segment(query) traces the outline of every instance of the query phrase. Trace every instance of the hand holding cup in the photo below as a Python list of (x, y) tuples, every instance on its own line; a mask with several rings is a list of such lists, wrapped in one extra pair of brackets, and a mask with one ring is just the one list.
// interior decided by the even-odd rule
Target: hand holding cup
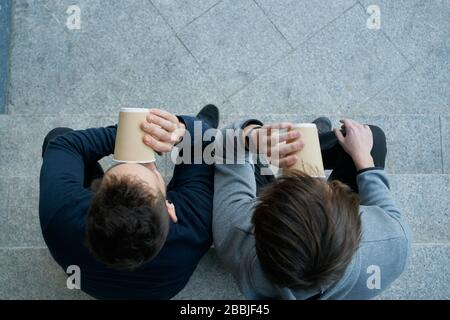
[(155, 152), (162, 153), (170, 152), (174, 146), (181, 141), (185, 133), (185, 127), (183, 123), (179, 121), (175, 115), (167, 111), (159, 109), (149, 109), (146, 119), (141, 125), (141, 128), (145, 134), (143, 138), (144, 143), (155, 151)]
[(298, 159), (298, 153), (304, 146), (300, 132), (296, 131), (290, 131), (294, 124), (287, 122), (281, 122), (279, 123), (273, 123), (251, 131), (250, 137), (252, 145), (257, 147), (257, 152), (261, 154), (266, 154), (269, 159), (271, 164), (280, 168), (286, 168), (295, 164)]

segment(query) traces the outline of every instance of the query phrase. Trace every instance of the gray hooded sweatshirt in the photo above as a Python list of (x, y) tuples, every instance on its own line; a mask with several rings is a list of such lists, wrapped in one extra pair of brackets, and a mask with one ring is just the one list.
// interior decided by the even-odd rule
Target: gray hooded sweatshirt
[[(359, 247), (341, 279), (328, 287), (310, 291), (294, 290), (271, 283), (264, 274), (257, 256), (255, 247), (254, 228), (251, 221), (256, 200), (256, 184), (254, 174), (254, 168), (247, 151), (244, 164), (216, 164), (215, 173), (215, 185), (213, 215), (213, 228), (214, 244), (220, 260), (235, 278), (244, 296), (248, 299), (307, 299), (317, 295), (318, 299), (369, 299), (375, 297), (388, 287), (405, 269), (410, 252), (411, 240), (411, 232), (403, 217), (395, 205), (390, 191), (388, 178), (384, 170), (375, 169), (362, 172), (357, 177), (360, 200), (360, 214), (362, 225), (362, 237)], [(239, 130), (250, 121), (243, 121), (228, 127)]]

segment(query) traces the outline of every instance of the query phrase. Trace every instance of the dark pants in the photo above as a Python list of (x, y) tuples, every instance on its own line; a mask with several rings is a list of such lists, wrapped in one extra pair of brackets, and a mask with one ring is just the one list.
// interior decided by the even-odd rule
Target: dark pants
[[(319, 135), (319, 137), (325, 170), (333, 170), (328, 180), (338, 180), (348, 185), (356, 192), (358, 192), (358, 188), (356, 179), (357, 173), (353, 160), (342, 148), (333, 131), (331, 131)], [(371, 151), (375, 167), (384, 168), (387, 151), (385, 134), (379, 127), (370, 125), (373, 136), (373, 147)], [(257, 186), (257, 194), (259, 195), (264, 186), (274, 181), (275, 177), (272, 175), (261, 175), (261, 164), (255, 164), (255, 178)]]
[[(90, 166), (85, 166), (84, 183), (84, 188), (90, 188), (92, 181), (99, 178), (103, 178), (104, 172), (101, 166), (98, 162), (96, 162)], [(42, 148), (42, 158), (47, 149), (49, 142), (57, 137), (73, 130), (74, 129), (62, 127), (58, 127), (50, 131), (46, 136), (43, 143)]]

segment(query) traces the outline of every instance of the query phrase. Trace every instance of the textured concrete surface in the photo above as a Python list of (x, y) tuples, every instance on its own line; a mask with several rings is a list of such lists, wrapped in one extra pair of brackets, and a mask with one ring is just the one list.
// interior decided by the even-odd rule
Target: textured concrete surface
[(279, 1), (265, 0), (255, 0), (268, 17), (286, 38), (293, 47), (297, 47), (326, 25), (341, 15), (345, 11), (357, 3), (356, 1), (350, 0), (326, 2), (318, 0), (300, 2), (293, 0), (283, 0)]
[(11, 0), (2, 0), (0, 3), (0, 114), (5, 113), (5, 109), (7, 100), (7, 87), (9, 71), (9, 44), (10, 40), (11, 20)]
[(64, 116), (39, 116), (25, 115), (23, 116), (11, 116), (11, 118), (4, 117), (0, 118), (0, 132), (2, 139), (0, 139), (0, 146), (3, 150), (0, 154), (0, 173), (2, 177), (21, 176), (35, 176), (39, 174), (41, 163), (42, 143), (47, 133), (52, 129), (56, 127), (67, 127), (75, 129), (80, 129), (88, 127), (107, 126), (116, 123), (118, 117), (90, 116), (74, 116), (70, 115)]
[[(321, 115), (329, 115), (335, 127), (341, 117), (351, 117), (363, 122), (378, 125), (386, 132), (388, 146), (387, 167), (395, 200), (411, 226), (414, 234), (414, 244), (410, 263), (405, 272), (379, 299), (450, 299), (450, 231), (450, 191), (450, 32), (447, 26), (450, 19), (450, 0), (380, 0), (381, 30), (368, 30), (366, 7), (373, 3), (369, 0), (307, 1), (281, 0), (139, 0), (135, 1), (67, 0), (16, 0), (13, 5), (7, 114), (0, 116), (0, 288), (0, 299), (89, 299), (87, 295), (66, 289), (64, 272), (52, 259), (41, 236), (38, 218), (38, 177), (41, 164), (40, 151), (42, 141), (48, 131), (57, 126), (67, 126), (78, 129), (115, 123), (120, 106), (163, 107), (176, 113), (193, 114), (205, 103), (214, 103), (222, 107), (221, 125), (242, 117), (256, 117), (266, 122), (286, 120), (308, 122)], [(231, 276), (221, 267), (213, 248), (201, 262), (188, 285), (177, 295), (176, 299), (243, 299)], [(68, 5), (78, 5), (81, 10), (81, 30), (69, 30), (66, 26)], [(166, 179), (170, 178), (173, 166), (166, 156), (157, 161)], [(105, 168), (112, 164), (109, 156), (101, 162)]]
[(211, 249), (205, 256), (199, 265), (186, 287), (173, 298), (176, 299), (206, 299), (204, 300), (213, 299), (244, 299), (238, 288), (236, 283), (233, 278), (220, 264), (214, 249)]
[[(429, 55), (439, 52), (445, 47), (448, 49), (449, 45), (448, 41), (442, 41), (450, 38), (450, 30), (444, 26), (448, 24), (450, 17), (449, 4), (448, 0), (400, 0), (396, 1), (384, 0), (375, 1), (367, 0), (359, 0), (366, 7), (373, 4), (377, 4), (380, 8), (381, 12), (381, 28), (386, 35), (399, 49), (406, 58), (412, 63), (428, 59)], [(446, 55), (442, 54), (441, 58), (448, 57), (448, 50)]]
[(366, 19), (362, 8), (356, 5), (344, 13), (340, 17), (327, 25), (294, 52), (235, 95), (229, 99), (234, 106), (244, 105), (253, 110), (268, 112), (275, 110), (281, 113), (300, 109), (302, 113), (307, 114), (311, 113), (342, 114), (358, 112), (365, 114), (363, 110), (354, 107), (369, 98), (408, 69), (410, 65), (398, 52), (392, 43), (379, 32), (367, 29), (365, 25)]
[(182, 30), (188, 24), (192, 22), (215, 6), (222, 1), (216, 0), (154, 0), (152, 2), (166, 20), (171, 27), (177, 32)]
[(450, 174), (450, 117), (442, 117), (440, 118), (441, 124), (442, 149), (443, 159), (443, 172), (448, 174), (449, 172)]
[(450, 234), (449, 230), (450, 222), (450, 176), (442, 174), (438, 175), (434, 174), (430, 174), (426, 175), (422, 174), (418, 175), (403, 174), (399, 175), (391, 174), (390, 177), (391, 189), (397, 205), (400, 210), (405, 216), (413, 232), (415, 242), (424, 243), (450, 243)]
[(413, 248), (409, 265), (406, 270), (397, 281), (394, 282), (391, 287), (382, 294), (379, 298), (386, 299), (414, 299), (412, 300), (450, 299), (450, 293), (448, 285), (450, 281), (450, 274), (448, 270), (448, 262), (450, 258), (450, 246), (447, 244), (443, 245), (425, 244), (415, 244)]
[(405, 114), (414, 114), (433, 115), (442, 114), (447, 115), (450, 113), (450, 109), (444, 99), (445, 95), (449, 88), (445, 86), (445, 78), (448, 77), (448, 71), (442, 70), (434, 70), (441, 76), (442, 80), (436, 81), (437, 76), (431, 75), (425, 71), (418, 72), (415, 68), (410, 68), (402, 74), (388, 87), (378, 93), (370, 99), (363, 101), (357, 111), (366, 114), (382, 114), (380, 113), (404, 115)]
[(240, 89), (290, 49), (289, 44), (270, 22), (264, 14), (252, 0), (233, 1), (224, 0), (184, 29), (179, 35), (183, 42), (196, 58), (207, 73), (213, 75), (216, 82), (224, 92), (228, 96)]
[(66, 28), (66, 8), (73, 3), (69, 1), (29, 1), (21, 0), (16, 3), (14, 22), (15, 30), (13, 41), (11, 63), (12, 67), (10, 89), (11, 113), (80, 114), (101, 114), (116, 110), (118, 106), (170, 106), (178, 112), (190, 113), (197, 109), (198, 104), (205, 104), (209, 102), (220, 104), (224, 99), (209, 76), (203, 72), (192, 56), (172, 33), (171, 29), (158, 14), (156, 9), (146, 0), (128, 2), (120, 1), (112, 1), (105, 5), (100, 1), (78, 1), (81, 11), (81, 30), (70, 30)]
[[(0, 277), (0, 299), (90, 299), (90, 297), (77, 290), (67, 290), (65, 273), (52, 259), (46, 248), (33, 248), (16, 248), (0, 249), (0, 256), (2, 263)], [(450, 294), (448, 290), (448, 284), (450, 280), (447, 263), (450, 258), (450, 246), (446, 244), (433, 245), (423, 244), (418, 244), (413, 246), (410, 263), (401, 278), (377, 298), (382, 299), (450, 299)], [(174, 299), (243, 299), (233, 278), (218, 263), (215, 252), (211, 250), (200, 263), (188, 284)], [(21, 279), (19, 281), (11, 281), (11, 278)]]
[[(54, 261), (46, 248), (0, 248), (0, 256), (2, 263), (0, 277), (0, 299), (90, 299), (87, 295), (78, 290), (68, 290), (66, 284), (66, 276), (63, 270)], [(11, 280), (16, 279), (16, 281)]]

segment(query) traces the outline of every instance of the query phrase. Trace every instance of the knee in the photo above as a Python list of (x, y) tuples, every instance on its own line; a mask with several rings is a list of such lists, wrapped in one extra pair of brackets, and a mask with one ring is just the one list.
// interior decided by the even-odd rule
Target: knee
[(44, 142), (48, 141), (56, 137), (69, 131), (72, 131), (73, 129), (65, 127), (57, 127), (49, 131), (44, 139)]
[(386, 156), (387, 154), (386, 138), (385, 134), (382, 129), (377, 126), (370, 126), (373, 136), (373, 145), (371, 153), (374, 160), (374, 162), (375, 166), (383, 168), (385, 167)]
[(74, 130), (69, 128), (63, 127), (58, 127), (49, 131), (45, 137), (43, 142), (42, 149), (42, 156), (44, 156), (44, 154), (47, 148), (50, 141), (54, 139), (58, 136), (70, 131), (72, 131)]
[(384, 132), (380, 127), (373, 125), (369, 125), (370, 128), (372, 132), (374, 145), (386, 146), (386, 137)]
[(44, 139), (42, 147), (42, 157), (43, 157), (45, 152), (47, 149), (49, 142), (58, 136), (70, 131), (73, 131), (73, 129), (64, 127), (58, 127), (49, 131)]
[(65, 133), (69, 131), (73, 131), (73, 129), (66, 127), (56, 127), (48, 132), (47, 136), (51, 136), (60, 135)]

